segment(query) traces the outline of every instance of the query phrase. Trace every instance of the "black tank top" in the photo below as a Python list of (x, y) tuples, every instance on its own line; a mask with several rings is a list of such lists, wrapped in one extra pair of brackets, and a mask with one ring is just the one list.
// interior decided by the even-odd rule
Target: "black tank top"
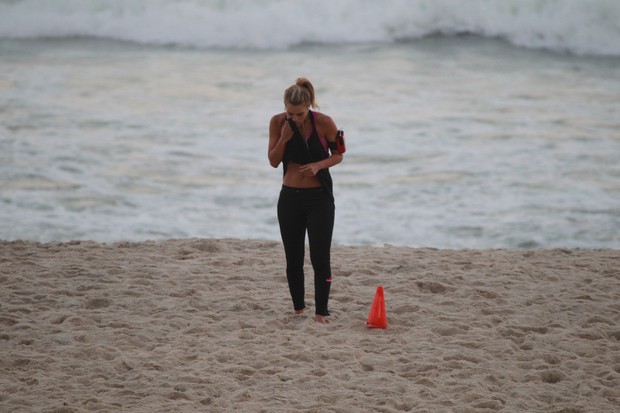
[(289, 121), (294, 132), (293, 136), (286, 146), (283, 158), (283, 165), (284, 173), (286, 175), (287, 163), (292, 162), (303, 165), (319, 161), (325, 159), (329, 156), (325, 139), (320, 138), (317, 131), (313, 112), (309, 110), (309, 115), (312, 125), (312, 131), (310, 137), (306, 140), (302, 136), (297, 127), (293, 121)]
[[(329, 157), (327, 141), (323, 138), (319, 137), (315, 122), (314, 113), (309, 110), (309, 114), (312, 125), (312, 131), (310, 136), (306, 141), (302, 136), (294, 122), (290, 120), (290, 123), (294, 133), (292, 138), (287, 144), (283, 158), (283, 173), (286, 174), (287, 166), (288, 161), (304, 165), (310, 163), (319, 161)], [(316, 175), (329, 198), (334, 202), (333, 189), (333, 182), (328, 168), (318, 170)]]

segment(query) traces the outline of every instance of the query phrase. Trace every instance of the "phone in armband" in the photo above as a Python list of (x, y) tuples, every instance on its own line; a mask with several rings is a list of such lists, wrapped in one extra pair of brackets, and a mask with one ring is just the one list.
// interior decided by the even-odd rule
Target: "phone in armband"
[(344, 136), (344, 131), (342, 130), (338, 130), (336, 136), (336, 148), (340, 154), (344, 154), (346, 151), (345, 141)]

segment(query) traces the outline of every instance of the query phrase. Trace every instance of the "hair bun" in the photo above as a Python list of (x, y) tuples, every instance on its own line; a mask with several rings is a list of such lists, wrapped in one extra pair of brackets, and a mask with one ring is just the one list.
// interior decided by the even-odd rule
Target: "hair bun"
[(298, 77), (293, 85), (286, 89), (284, 95), (284, 102), (296, 105), (306, 104), (313, 108), (319, 108), (318, 104), (316, 103), (315, 92), (314, 88), (310, 80), (305, 77)]

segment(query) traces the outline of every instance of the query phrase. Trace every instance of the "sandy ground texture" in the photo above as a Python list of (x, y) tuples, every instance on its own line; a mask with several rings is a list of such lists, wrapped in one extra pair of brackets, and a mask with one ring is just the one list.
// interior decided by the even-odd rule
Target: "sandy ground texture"
[[(313, 321), (312, 271), (307, 266), (307, 302), (312, 306), (305, 316), (294, 316), (287, 289), (282, 248), (276, 241), (190, 239), (155, 242), (103, 244), (92, 242), (48, 243), (0, 242), (0, 412), (348, 412), (544, 412), (563, 413), (620, 412), (620, 252), (616, 250), (444, 250), (397, 247), (333, 246), (334, 281), (330, 303), (331, 323), (326, 326)], [(388, 329), (368, 329), (365, 324), (378, 285), (385, 287)]]

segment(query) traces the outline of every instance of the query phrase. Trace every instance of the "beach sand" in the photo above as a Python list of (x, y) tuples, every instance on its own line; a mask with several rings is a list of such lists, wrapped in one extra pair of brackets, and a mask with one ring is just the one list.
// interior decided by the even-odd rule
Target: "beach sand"
[[(313, 321), (313, 294), (311, 270), (308, 262), (306, 282), (308, 313), (295, 317), (286, 284), (282, 246), (274, 241), (223, 239), (187, 239), (158, 242), (104, 244), (84, 241), (64, 243), (0, 242), (0, 411), (5, 412), (363, 412), (620, 412), (620, 251), (571, 249), (537, 250), (442, 250), (399, 247), (333, 246), (334, 282), (330, 301), (331, 323), (326, 326)], [(378, 285), (385, 287), (388, 329), (368, 329), (365, 324)]]

